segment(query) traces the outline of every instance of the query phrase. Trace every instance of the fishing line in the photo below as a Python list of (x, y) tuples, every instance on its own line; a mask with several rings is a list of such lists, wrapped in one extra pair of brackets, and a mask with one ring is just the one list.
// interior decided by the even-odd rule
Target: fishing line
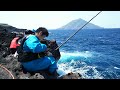
[(59, 46), (54, 50), (56, 50), (60, 48), (62, 46), (70, 39), (79, 31), (85, 26), (98, 15), (103, 11), (101, 11), (99, 12), (92, 18), (79, 29), (72, 35), (64, 42)]
[(15, 78), (11, 72), (11, 70), (10, 72), (7, 68), (0, 64), (0, 67), (6, 71), (7, 71), (7, 73), (13, 78), (11, 79), (15, 79)]

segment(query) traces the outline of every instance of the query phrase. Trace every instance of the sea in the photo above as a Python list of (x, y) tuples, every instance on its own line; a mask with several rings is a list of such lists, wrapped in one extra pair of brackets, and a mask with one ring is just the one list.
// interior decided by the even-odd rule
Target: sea
[(120, 29), (118, 28), (115, 29), (82, 29), (78, 32), (65, 43), (64, 42), (78, 30), (49, 30), (49, 36), (45, 39), (52, 40), (56, 40), (56, 41), (60, 47), (61, 44), (63, 44), (59, 49), (61, 54), (61, 58), (59, 60), (57, 64), (58, 66), (58, 72), (60, 76), (64, 75), (71, 72), (76, 73), (80, 73), (84, 79), (120, 79)]

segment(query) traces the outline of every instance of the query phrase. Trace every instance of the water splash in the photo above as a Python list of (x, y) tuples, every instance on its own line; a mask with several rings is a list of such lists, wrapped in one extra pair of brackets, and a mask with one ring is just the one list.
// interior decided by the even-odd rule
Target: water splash
[[(79, 61), (77, 61), (71, 60), (71, 62), (67, 63), (69, 62), (58, 64), (58, 69), (59, 67), (58, 71), (60, 75), (64, 75), (71, 72), (76, 73), (80, 73), (81, 74), (83, 78), (88, 79), (103, 79), (103, 78), (99, 72), (97, 71), (95, 66), (88, 66), (85, 62), (81, 61), (83, 62)], [(60, 71), (61, 69), (61, 73)]]
[(61, 57), (58, 63), (69, 62), (73, 59), (76, 60), (81, 60), (79, 59), (86, 60), (89, 58), (93, 58), (91, 57), (93, 56), (91, 52), (87, 51), (81, 52), (75, 51), (77, 52), (61, 52)]

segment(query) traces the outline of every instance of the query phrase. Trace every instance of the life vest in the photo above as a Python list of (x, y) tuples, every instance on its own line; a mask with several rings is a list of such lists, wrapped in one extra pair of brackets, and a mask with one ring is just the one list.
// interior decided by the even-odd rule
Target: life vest
[(20, 37), (16, 37), (11, 41), (10, 48), (18, 48), (16, 47), (21, 45), (17, 43), (17, 42), (19, 38)]
[(29, 52), (25, 52), (23, 49), (23, 46), (24, 42), (28, 39), (25, 37), (24, 36), (21, 40), (20, 48), (19, 46), (17, 51), (18, 55), (18, 61), (21, 62), (26, 62), (38, 59), (45, 56), (45, 53), (44, 52), (38, 53)]
[[(27, 52), (23, 51), (23, 46), (24, 42), (28, 39), (25, 37), (23, 38), (22, 38), (20, 46), (17, 51), (18, 55), (18, 61), (21, 62), (26, 62), (30, 61), (35, 60), (42, 57), (47, 56), (47, 53), (44, 52), (38, 53)], [(59, 49), (55, 50), (58, 46), (56, 42), (57, 41), (52, 41), (44, 39), (45, 40), (40, 41), (41, 43), (46, 44), (49, 51), (49, 53), (50, 51), (57, 62), (60, 58), (61, 56)]]

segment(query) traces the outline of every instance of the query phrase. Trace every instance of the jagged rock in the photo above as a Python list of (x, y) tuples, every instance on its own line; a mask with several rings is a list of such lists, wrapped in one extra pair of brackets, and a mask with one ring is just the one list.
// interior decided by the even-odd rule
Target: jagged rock
[(71, 73), (73, 72), (69, 73), (58, 78), (61, 79), (82, 79), (82, 75), (78, 73)]
[(44, 76), (43, 76), (39, 73), (37, 73), (30, 78), (31, 79), (45, 79)]

